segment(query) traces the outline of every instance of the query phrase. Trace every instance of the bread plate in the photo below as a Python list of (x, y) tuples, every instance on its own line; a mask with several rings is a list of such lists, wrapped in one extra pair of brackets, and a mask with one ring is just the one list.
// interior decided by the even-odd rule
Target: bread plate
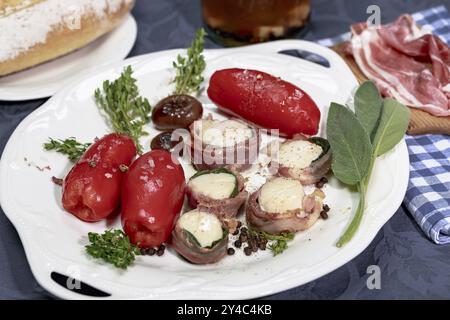
[(137, 37), (137, 25), (135, 20), (131, 14), (128, 14), (117, 28), (86, 46), (74, 52), (35, 67), (6, 76), (0, 78), (0, 100), (9, 101), (19, 101), (45, 98), (53, 95), (60, 89), (76, 78), (80, 73), (89, 72), (90, 69), (98, 67), (105, 64), (119, 61), (124, 59), (132, 49)]
[[(49, 137), (75, 137), (81, 141), (89, 141), (110, 131), (94, 102), (93, 92), (104, 80), (117, 78), (124, 66), (132, 65), (142, 95), (148, 98), (153, 105), (171, 92), (172, 62), (182, 50), (171, 50), (144, 55), (98, 68), (76, 79), (30, 115), (18, 126), (8, 142), (3, 154), (0, 169), (0, 197), (2, 208), (18, 231), (34, 276), (45, 289), (59, 297), (69, 299), (241, 299), (261, 297), (302, 285), (335, 270), (354, 258), (367, 247), (382, 227), (394, 214), (402, 202), (409, 178), (409, 159), (405, 142), (401, 142), (392, 150), (377, 160), (368, 191), (367, 209), (359, 229), (351, 242), (341, 248), (336, 248), (336, 242), (350, 221), (357, 202), (357, 194), (331, 176), (325, 190), (331, 209), (328, 220), (320, 220), (310, 229), (299, 233), (284, 253), (274, 257), (267, 250), (248, 257), (240, 251), (216, 264), (199, 266), (188, 263), (171, 250), (162, 257), (139, 256), (133, 266), (123, 272), (89, 258), (84, 251), (88, 232), (102, 232), (108, 228), (120, 227), (120, 219), (116, 218), (92, 224), (81, 222), (63, 210), (60, 203), (61, 189), (50, 182), (52, 176), (64, 176), (71, 166), (64, 156), (44, 151), (41, 144)], [(323, 114), (319, 135), (326, 136), (324, 125), (330, 101), (345, 103), (359, 84), (347, 66), (337, 54), (326, 48), (310, 42), (295, 40), (287, 40), (233, 49), (205, 50), (207, 64), (204, 86), (206, 86), (212, 73), (219, 69), (235, 67), (256, 69), (273, 74), (302, 87), (316, 102)], [(297, 50), (311, 52), (327, 59), (330, 64), (329, 68), (297, 58), (279, 54), (280, 50)], [(88, 285), (104, 293), (102, 297), (82, 294), (67, 288), (75, 279), (81, 281), (81, 286)], [(203, 90), (200, 98), (207, 113), (219, 118), (224, 117), (209, 100)], [(150, 136), (140, 141), (147, 151), (151, 138), (159, 133), (149, 125)], [(193, 172), (191, 165), (183, 165), (188, 178)], [(63, 281), (58, 281), (54, 274), (62, 276)]]

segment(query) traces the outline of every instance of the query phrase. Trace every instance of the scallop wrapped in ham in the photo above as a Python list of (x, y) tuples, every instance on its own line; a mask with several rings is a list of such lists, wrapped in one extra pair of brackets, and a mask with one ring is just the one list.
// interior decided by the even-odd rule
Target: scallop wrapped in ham
[(318, 137), (312, 137), (308, 139), (301, 136), (295, 139), (286, 141), (281, 144), (278, 153), (278, 160), (276, 161), (278, 166), (278, 175), (281, 176), (298, 180), (305, 185), (314, 184), (327, 174), (331, 167), (332, 159), (330, 145), (326, 139)]
[(300, 181), (293, 179), (281, 177), (277, 177), (265, 183), (258, 191), (250, 195), (246, 210), (246, 217), (247, 223), (250, 227), (267, 233), (276, 235), (285, 232), (294, 232), (303, 231), (311, 227), (319, 218), (323, 203), (324, 193), (317, 189), (312, 195), (306, 195)]
[(213, 213), (222, 220), (226, 220), (236, 217), (239, 209), (247, 199), (248, 193), (245, 189), (244, 182), (242, 176), (225, 168), (219, 168), (217, 169), (200, 171), (190, 178), (186, 191), (188, 196), (189, 204), (192, 208), (201, 208), (205, 209), (209, 212)]
[(174, 229), (172, 232), (172, 245), (179, 254), (189, 261), (195, 264), (210, 264), (218, 262), (227, 255), (228, 237), (228, 231), (223, 225), (217, 216), (204, 210), (196, 209), (182, 214), (177, 221)]
[(190, 128), (192, 138), (191, 145), (191, 156), (193, 165), (199, 170), (209, 170), (224, 167), (231, 168), (239, 172), (249, 169), (258, 158), (259, 136), (258, 130), (239, 119), (213, 120), (210, 115), (208, 118), (195, 121)]

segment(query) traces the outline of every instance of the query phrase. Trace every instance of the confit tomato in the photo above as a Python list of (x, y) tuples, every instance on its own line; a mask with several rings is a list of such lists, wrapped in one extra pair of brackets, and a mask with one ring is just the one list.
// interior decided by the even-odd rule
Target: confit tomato
[(282, 136), (291, 137), (297, 134), (313, 135), (317, 134), (321, 116), (320, 111), (315, 103), (309, 95), (295, 85), (260, 71), (234, 68), (216, 71), (211, 78), (207, 92), (210, 99), (224, 112), (239, 117), (260, 127), (268, 129), (279, 129)]
[(120, 201), (121, 184), (123, 179), (125, 166), (129, 166), (136, 155), (136, 148), (132, 139), (125, 135), (113, 134), (109, 134), (97, 141), (91, 146), (74, 166), (65, 178), (63, 182), (62, 204), (65, 210), (74, 215), (83, 221), (92, 222), (100, 221), (108, 216), (118, 208)]
[(80, 159), (79, 162), (95, 162), (106, 163), (113, 166), (119, 166), (122, 164), (129, 165), (136, 155), (136, 147), (132, 139), (128, 136), (116, 133), (112, 133), (105, 136), (97, 141), (89, 147)]
[(121, 216), (123, 229), (133, 243), (142, 248), (156, 247), (168, 240), (173, 229), (175, 219), (181, 210), (183, 204), (185, 191), (185, 178), (183, 168), (176, 160), (172, 160), (171, 153), (163, 150), (153, 150), (136, 159), (129, 169), (125, 176), (122, 187)]

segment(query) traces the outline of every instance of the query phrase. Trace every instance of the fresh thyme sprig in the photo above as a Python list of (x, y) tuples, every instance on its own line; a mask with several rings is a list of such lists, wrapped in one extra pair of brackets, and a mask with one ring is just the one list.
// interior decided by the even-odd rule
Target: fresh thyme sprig
[(61, 139), (57, 139), (49, 138), (49, 142), (43, 144), (45, 150), (49, 151), (53, 150), (60, 153), (65, 155), (73, 162), (77, 161), (84, 153), (91, 144), (92, 143), (81, 143), (77, 141), (74, 137), (71, 137), (63, 140)]
[(262, 231), (249, 228), (249, 232), (260, 237), (261, 238), (266, 239), (266, 240), (271, 242), (268, 246), (269, 250), (272, 251), (273, 255), (275, 256), (284, 252), (288, 247), (288, 242), (293, 240), (295, 236), (295, 233), (289, 232), (284, 232), (279, 235), (273, 235)]
[(128, 236), (122, 231), (118, 229), (114, 230), (106, 230), (103, 234), (93, 233), (91, 232), (87, 235), (91, 244), (86, 246), (86, 252), (93, 257), (102, 259), (106, 262), (112, 264), (118, 268), (125, 269), (134, 262), (136, 255), (140, 255), (140, 251), (138, 247), (130, 243)]
[(98, 88), (95, 92), (95, 99), (99, 107), (106, 113), (113, 128), (116, 132), (130, 136), (135, 142), (139, 153), (142, 153), (142, 147), (139, 143), (139, 138), (148, 134), (142, 127), (150, 121), (151, 115), (151, 107), (147, 99), (140, 96), (136, 81), (132, 76), (133, 71), (130, 65), (124, 70), (119, 78), (112, 82), (104, 80), (102, 90)]
[(189, 94), (198, 92), (200, 85), (204, 79), (202, 74), (205, 69), (206, 65), (204, 58), (202, 54), (204, 47), (204, 39), (206, 32), (202, 28), (196, 31), (196, 36), (187, 52), (187, 57), (184, 57), (178, 54), (177, 61), (173, 61), (173, 66), (176, 70), (176, 76), (174, 80), (176, 85), (175, 94)]

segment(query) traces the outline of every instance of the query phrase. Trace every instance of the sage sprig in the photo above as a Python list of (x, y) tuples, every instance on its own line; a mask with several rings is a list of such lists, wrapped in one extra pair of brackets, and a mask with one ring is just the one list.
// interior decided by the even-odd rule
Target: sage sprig
[(327, 133), (333, 155), (332, 169), (335, 176), (345, 184), (356, 187), (360, 195), (359, 203), (354, 216), (347, 229), (336, 244), (339, 248), (349, 242), (357, 231), (361, 222), (366, 205), (367, 191), (374, 165), (377, 158), (394, 148), (401, 140), (405, 134), (409, 123), (410, 112), (408, 108), (393, 99), (382, 99), (378, 90), (372, 82), (368, 81), (361, 85), (355, 94), (355, 113), (345, 106), (334, 103), (330, 106), (327, 124)]

